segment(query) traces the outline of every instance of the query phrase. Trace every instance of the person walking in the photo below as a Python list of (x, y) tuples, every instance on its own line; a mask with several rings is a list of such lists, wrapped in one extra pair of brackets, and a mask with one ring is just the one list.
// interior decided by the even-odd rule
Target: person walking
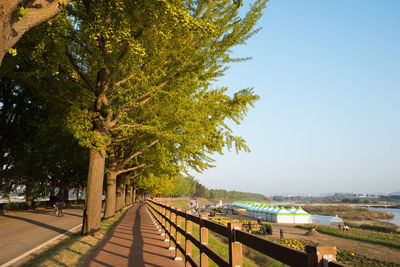
[(283, 231), (284, 230), (280, 229), (280, 239), (283, 239), (284, 237)]

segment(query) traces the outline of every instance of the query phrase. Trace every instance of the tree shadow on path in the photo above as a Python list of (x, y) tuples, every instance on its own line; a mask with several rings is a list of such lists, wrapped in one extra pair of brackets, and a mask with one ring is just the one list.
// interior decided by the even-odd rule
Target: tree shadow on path
[(2, 215), (2, 217), (5, 217), (22, 221), (36, 225), (56, 232), (62, 234), (72, 234), (70, 233), (69, 233), (68, 229), (65, 229), (57, 227), (44, 223), (30, 219), (22, 217), (15, 216), (9, 215)]

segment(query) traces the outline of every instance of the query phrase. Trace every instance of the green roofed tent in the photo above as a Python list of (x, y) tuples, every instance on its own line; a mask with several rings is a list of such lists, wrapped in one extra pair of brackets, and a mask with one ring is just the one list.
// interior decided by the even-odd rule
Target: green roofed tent
[(285, 207), (284, 208), (283, 206), (279, 208), (274, 210), (273, 214), (271, 214), (271, 220), (272, 222), (281, 223), (292, 223), (294, 222), (292, 213), (288, 211)]
[(310, 223), (310, 214), (305, 211), (299, 206), (294, 214), (294, 222), (297, 224), (303, 224)]

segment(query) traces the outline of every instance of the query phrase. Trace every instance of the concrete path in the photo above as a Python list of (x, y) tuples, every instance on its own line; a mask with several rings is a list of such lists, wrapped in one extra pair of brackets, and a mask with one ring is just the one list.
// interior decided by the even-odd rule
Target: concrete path
[(130, 209), (125, 216), (114, 230), (113, 234), (109, 238), (102, 247), (99, 248), (92, 259), (89, 264), (90, 267), (107, 266), (161, 266), (165, 267), (172, 266), (184, 266), (183, 261), (174, 261), (175, 250), (168, 250), (168, 242), (164, 242), (162, 237), (154, 225), (146, 209), (145, 205), (137, 205)]
[(65, 217), (56, 217), (54, 209), (49, 209), (20, 212), (8, 212), (4, 215), (0, 215), (0, 266), (22, 255), (31, 250), (56, 237), (63, 234), (82, 223), (82, 208), (69, 208), (64, 210)]

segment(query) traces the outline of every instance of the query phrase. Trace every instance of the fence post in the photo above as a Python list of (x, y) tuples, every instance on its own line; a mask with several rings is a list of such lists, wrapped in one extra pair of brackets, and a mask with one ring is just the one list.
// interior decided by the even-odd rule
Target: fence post
[(200, 242), (202, 246), (201, 245), (200, 252), (200, 267), (208, 267), (208, 257), (204, 252), (202, 248), (208, 245), (208, 229), (205, 227), (204, 226), (203, 220), (207, 219), (209, 215), (205, 214), (201, 214), (200, 217)]
[(241, 243), (236, 241), (236, 236), (235, 231), (237, 230), (241, 230), (243, 224), (239, 223), (230, 223), (229, 222), (228, 227), (230, 231), (229, 246), (229, 256), (230, 266), (233, 267), (240, 267), (243, 265), (242, 252), (242, 245)]
[[(178, 244), (181, 245), (181, 234), (177, 229), (176, 232), (176, 244), (175, 259), (173, 260), (182, 260), (182, 253), (178, 248)], [(182, 225), (182, 217), (178, 215), (176, 215), (176, 222), (177, 228), (180, 227), (181, 229)], [(181, 211), (181, 209), (177, 209), (177, 211)]]
[(161, 212), (161, 208), (158, 203), (153, 205), (155, 205), (156, 215), (156, 216), (158, 223), (158, 224), (157, 228), (160, 233), (162, 230), (161, 231), (162, 227), (162, 221), (161, 221), (162, 219), (160, 214)]
[[(192, 221), (189, 220), (187, 215), (190, 215), (191, 213), (190, 211), (186, 211), (185, 222), (185, 230), (186, 234), (192, 234)], [(185, 256), (187, 255), (191, 256), (192, 252), (192, 247), (191, 242), (186, 235), (185, 240)], [(187, 267), (191, 267), (191, 265), (188, 261), (186, 257), (185, 258), (185, 266)]]
[(162, 224), (161, 231), (161, 236), (165, 236), (165, 220), (164, 215), (165, 217), (166, 211), (165, 209), (162, 205), (160, 208), (161, 216), (160, 214), (161, 218), (161, 226)]
[(165, 217), (166, 215), (165, 222), (165, 237), (164, 241), (167, 242), (171, 241), (170, 240), (170, 225), (169, 221), (170, 219), (171, 213), (169, 209), (170, 209), (170, 206), (167, 206), (165, 209)]
[(150, 206), (153, 214), (155, 225), (159, 232), (160, 230), (160, 224), (158, 210), (158, 205), (152, 202), (148, 202), (149, 208)]
[(174, 209), (171, 205), (170, 216), (170, 221), (171, 219), (170, 227), (170, 235), (169, 250), (173, 250), (175, 249), (175, 245), (174, 240), (176, 241), (176, 229), (174, 225), (172, 224), (175, 223), (176, 225), (176, 214), (174, 213)]
[[(324, 262), (326, 263), (330, 261), (336, 261), (336, 255), (337, 251), (336, 247), (333, 247), (325, 246), (317, 244), (312, 244), (314, 245), (307, 245), (305, 249), (307, 253), (308, 257), (308, 267), (320, 267), (325, 266)], [(326, 266), (328, 266), (327, 263)]]

